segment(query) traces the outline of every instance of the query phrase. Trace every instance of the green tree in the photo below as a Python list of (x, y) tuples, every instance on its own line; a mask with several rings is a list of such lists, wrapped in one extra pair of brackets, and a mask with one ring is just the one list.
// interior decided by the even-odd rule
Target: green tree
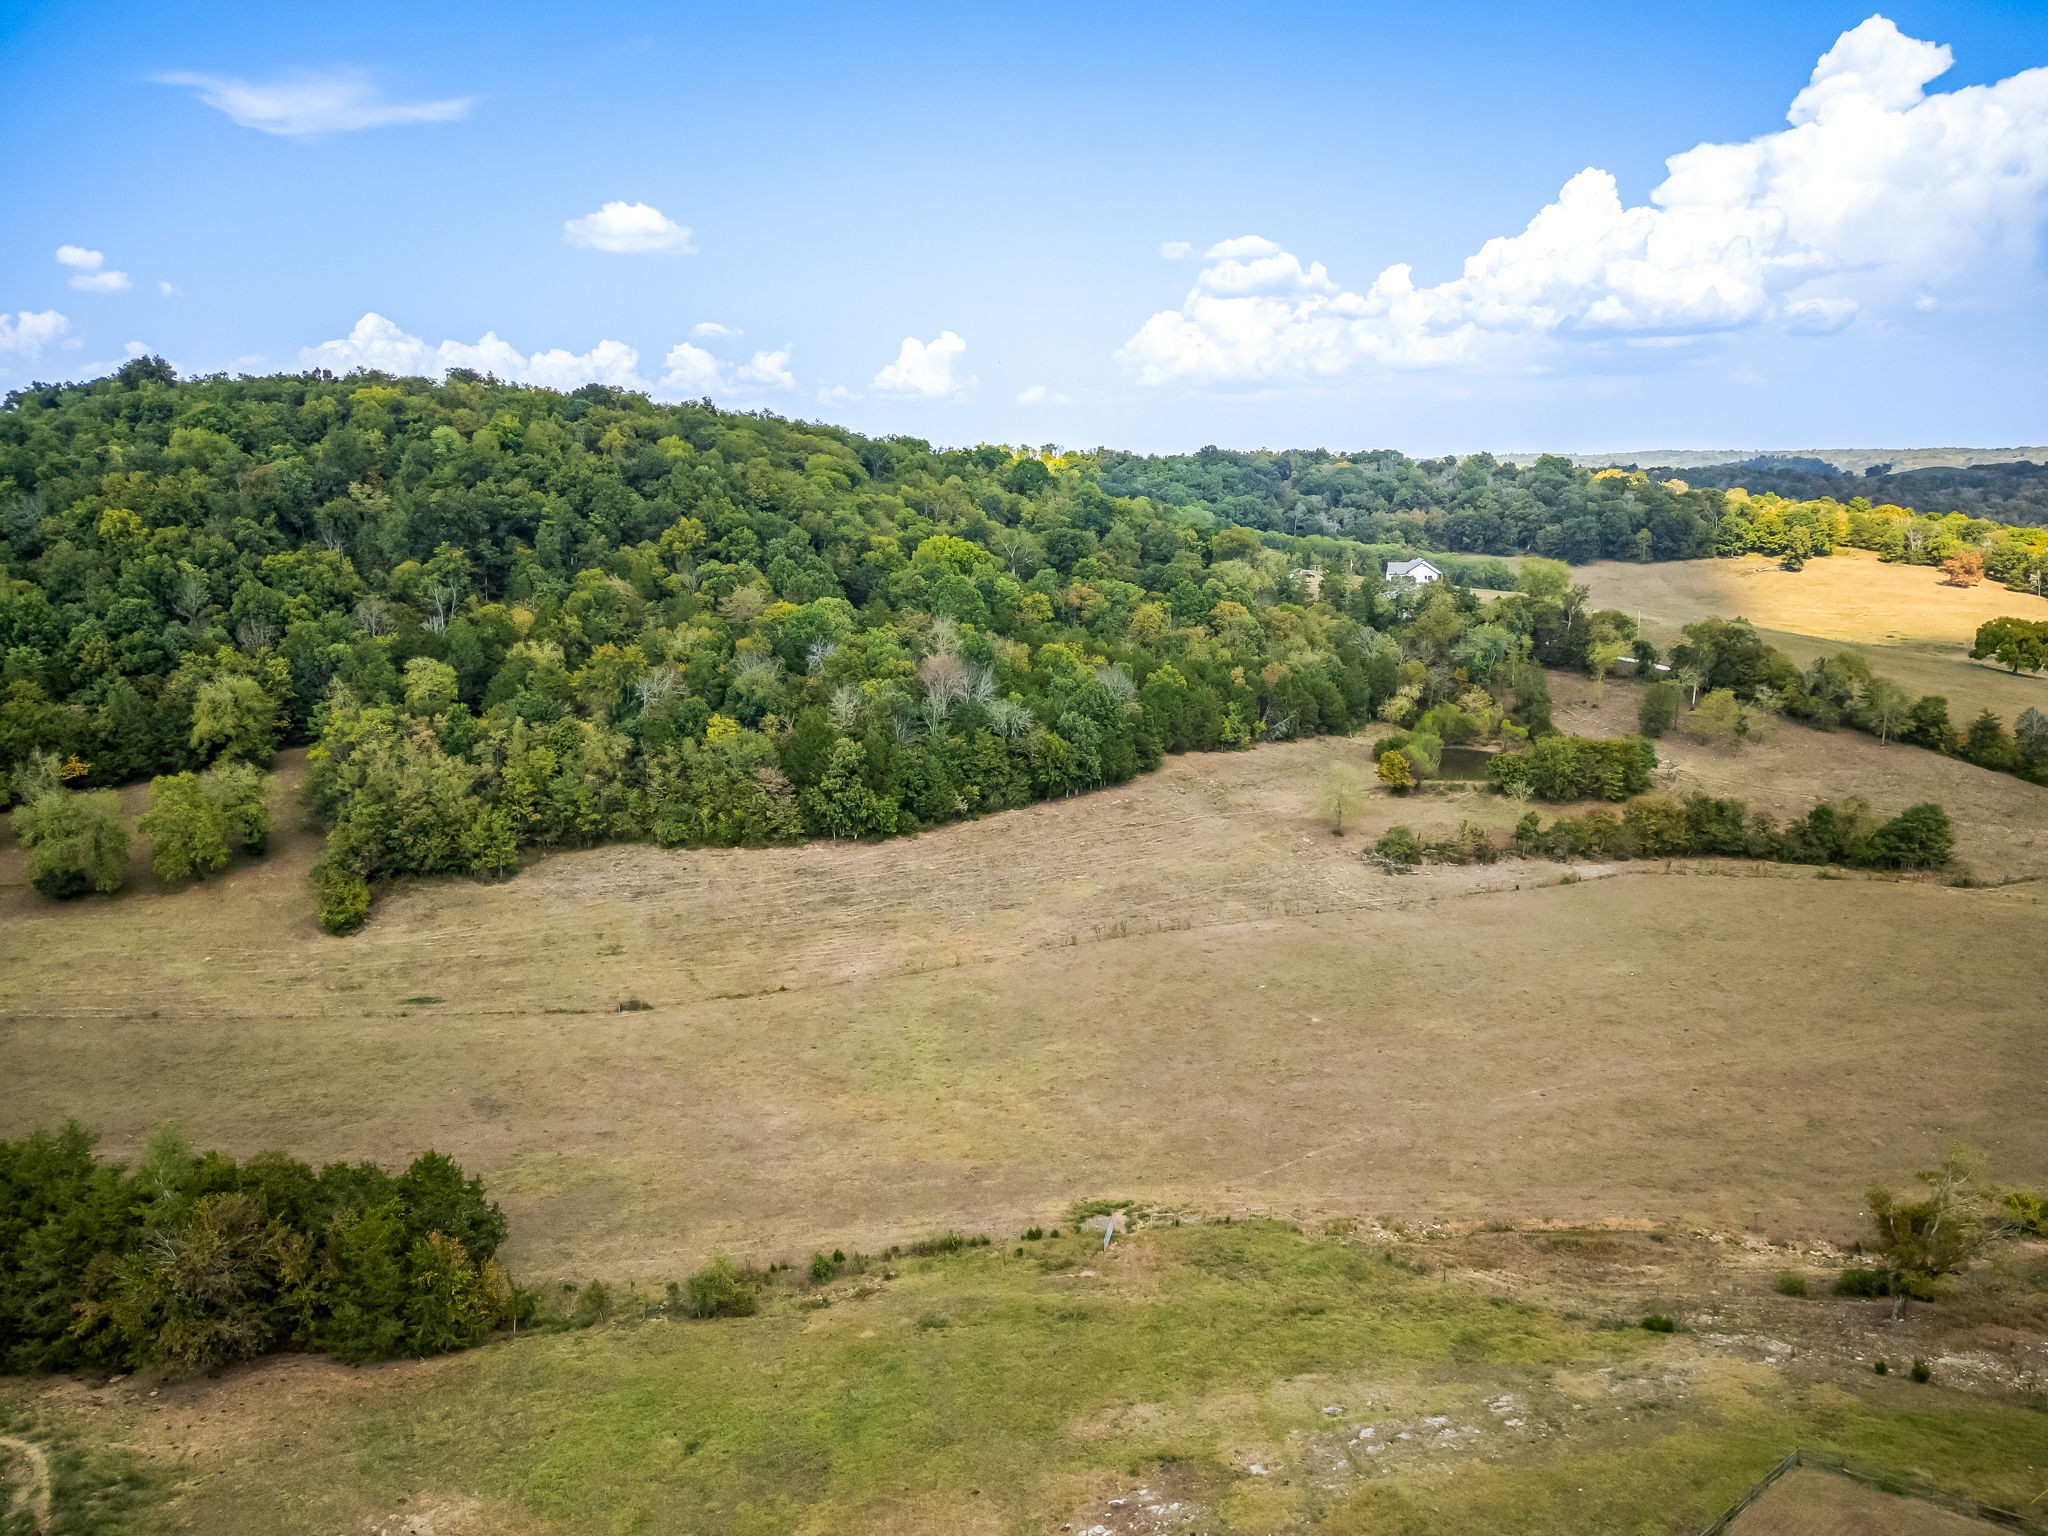
[(255, 679), (241, 674), (221, 674), (201, 684), (194, 695), (190, 744), (195, 749), (265, 765), (275, 756), (277, 736), (277, 704)]
[(1655, 739), (1664, 735), (1674, 725), (1684, 701), (1684, 689), (1677, 683), (1668, 679), (1660, 679), (1651, 683), (1644, 691), (1638, 710), (1638, 732), (1646, 738)]
[(1970, 655), (1974, 659), (1993, 659), (2016, 674), (2022, 670), (2038, 672), (2048, 665), (2048, 621), (2034, 621), (2013, 617), (1999, 617), (1987, 621), (1978, 628)]
[(14, 813), (15, 835), (28, 853), (29, 880), (40, 893), (51, 899), (70, 899), (91, 890), (105, 895), (118, 890), (125, 880), (128, 854), (127, 833), (118, 794), (111, 790), (76, 792), (52, 787)]
[(266, 851), (272, 828), (267, 777), (251, 763), (225, 761), (201, 775), (188, 773), (158, 777), (149, 786), (149, 806), (138, 826), (152, 850), (152, 866), (159, 877), (169, 882), (204, 876), (222, 869), (237, 851), (259, 854)]
[(1322, 813), (1330, 819), (1335, 835), (1343, 835), (1347, 821), (1356, 815), (1365, 803), (1366, 785), (1356, 768), (1349, 763), (1333, 762), (1326, 767), (1320, 786), (1318, 803)]
[(1860, 722), (1866, 730), (1879, 736), (1881, 743), (1888, 743), (1892, 737), (1906, 730), (1913, 721), (1913, 701), (1904, 689), (1887, 679), (1873, 676), (1864, 684), (1858, 712)]
[(815, 786), (802, 792), (800, 802), (806, 826), (813, 831), (836, 839), (890, 835), (896, 828), (897, 807), (894, 801), (878, 795), (865, 780), (867, 758), (860, 744), (842, 737), (833, 742), (826, 767)]
[(190, 772), (156, 778), (149, 786), (149, 806), (139, 822), (139, 831), (151, 847), (152, 866), (159, 878), (169, 882), (201, 877), (225, 867), (230, 857), (225, 819), (216, 800), (208, 794), (198, 775)]
[(1905, 1200), (1883, 1186), (1871, 1187), (1866, 1196), (1879, 1250), (1892, 1270), (1902, 1301), (1907, 1294), (1925, 1299), (1936, 1292), (1940, 1280), (1965, 1270), (1981, 1249), (1985, 1239), (1986, 1199), (1979, 1182), (1979, 1163), (1973, 1154), (1958, 1150), (1937, 1167), (1914, 1175), (1927, 1192), (1920, 1200)]
[(420, 656), (409, 659), (403, 671), (404, 709), (410, 715), (429, 718), (447, 713), (459, 696), (459, 679), (454, 667), (430, 657)]
[(1738, 747), (1747, 734), (1747, 724), (1741, 704), (1729, 688), (1718, 688), (1709, 692), (1695, 707), (1687, 718), (1687, 727), (1699, 739), (1712, 745)]

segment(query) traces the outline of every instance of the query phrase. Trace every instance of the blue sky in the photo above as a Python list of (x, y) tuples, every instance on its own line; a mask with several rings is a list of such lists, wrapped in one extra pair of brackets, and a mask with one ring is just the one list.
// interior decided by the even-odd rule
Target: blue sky
[[(565, 385), (591, 376), (953, 443), (989, 440), (1184, 449), (1204, 444), (1478, 450), (2039, 443), (2047, 438), (2048, 5), (1859, 5), (1118, 7), (753, 8), (118, 5), (0, 5), (0, 131), (13, 148), (0, 206), (0, 387), (109, 367), (138, 342), (194, 371), (466, 362)], [(1652, 201), (1673, 155), (1687, 172)]]

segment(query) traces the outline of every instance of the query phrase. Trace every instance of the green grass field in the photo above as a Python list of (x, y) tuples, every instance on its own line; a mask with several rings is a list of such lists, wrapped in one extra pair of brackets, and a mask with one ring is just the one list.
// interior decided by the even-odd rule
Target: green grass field
[[(863, 1274), (778, 1286), (759, 1316), (706, 1322), (637, 1319), (499, 1345), (433, 1362), (354, 1371), (311, 1361), (276, 1362), (216, 1383), (82, 1388), (35, 1403), (36, 1431), (57, 1447), (58, 1536), (80, 1531), (550, 1533), (1021, 1532), (1059, 1529), (1567, 1533), (1697, 1531), (1794, 1444), (1838, 1452), (1872, 1468), (2023, 1502), (2048, 1478), (2048, 1437), (2040, 1411), (1897, 1380), (1840, 1381), (1714, 1355), (1689, 1334), (1651, 1335), (1627, 1317), (1570, 1316), (1433, 1273), (1430, 1247), (1300, 1233), (1277, 1222), (1153, 1224), (1103, 1254), (1095, 1231), (938, 1257), (879, 1260)], [(69, 1449), (84, 1440), (116, 1446), (143, 1433), (177, 1449), (179, 1465), (154, 1479)], [(0, 1397), (23, 1413), (33, 1392), (14, 1383)]]

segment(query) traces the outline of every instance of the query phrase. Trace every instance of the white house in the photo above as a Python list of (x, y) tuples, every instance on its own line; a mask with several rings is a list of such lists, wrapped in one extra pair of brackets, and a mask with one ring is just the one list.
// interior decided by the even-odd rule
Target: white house
[(1385, 568), (1385, 576), (1389, 581), (1404, 580), (1418, 584), (1442, 580), (1443, 572), (1426, 559), (1418, 558), (1410, 560), (1388, 562)]

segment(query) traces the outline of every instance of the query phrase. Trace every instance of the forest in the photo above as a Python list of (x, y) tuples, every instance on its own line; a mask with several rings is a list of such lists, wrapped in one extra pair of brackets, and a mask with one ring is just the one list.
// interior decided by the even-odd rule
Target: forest
[[(1797, 560), (1830, 554), (1837, 545), (1874, 550), (1884, 559), (1936, 567), (1965, 550), (1979, 557), (1983, 576), (2039, 596), (2048, 584), (2048, 528), (2011, 526), (2041, 519), (2018, 502), (1970, 499), (1977, 516), (1956, 511), (1965, 487), (1932, 480), (1910, 506), (1870, 499), (1888, 483), (1880, 479), (1787, 475), (1762, 470), (1745, 480), (1738, 465), (1706, 471), (1583, 469), (1552, 455), (1523, 468), (1485, 454), (1417, 462), (1391, 450), (1345, 456), (1320, 450), (1246, 453), (1207, 448), (1188, 456), (1142, 457), (1101, 450), (1092, 456), (1103, 488), (1247, 526), (1284, 533), (1497, 555), (1532, 553), (1577, 564), (1599, 559), (1657, 561), (1761, 553)], [(1916, 471), (1909, 475), (1983, 475), (2035, 466), (1995, 466), (1979, 471)]]
[[(332, 831), (317, 878), (323, 922), (342, 933), (362, 923), (378, 884), (407, 874), (509, 874), (526, 850), (626, 839), (689, 847), (880, 837), (1127, 780), (1173, 753), (1350, 730), (1377, 719), (1416, 729), (1411, 759), (1426, 774), (1431, 742), (1485, 733), (1519, 744), (1551, 734), (1543, 667), (1591, 671), (1658, 660), (1623, 613), (1592, 610), (1562, 563), (1445, 557), (1453, 581), (1426, 589), (1381, 579), (1383, 554), (1440, 537), (1457, 548), (1699, 557), (1727, 540), (1801, 538), (1793, 557), (1884, 532), (1884, 508), (1798, 522), (1773, 506), (1545, 461), (1524, 472), (1480, 456), (1445, 468), (1389, 456), (1196, 455), (1175, 461), (981, 447), (960, 450), (587, 387), (567, 396), (455, 372), (442, 384), (370, 375), (178, 380), (161, 361), (141, 358), (99, 382), (15, 392), (0, 419), (0, 768), (37, 888), (56, 898), (119, 886), (127, 837), (108, 786), (153, 779), (142, 831), (164, 879), (198, 878), (266, 845), (271, 821), (259, 770), (284, 743), (309, 743), (308, 795)], [(2036, 778), (2048, 749), (2036, 715), (1953, 728), (1942, 699), (1911, 700), (1849, 656), (1798, 669), (1740, 623), (1709, 621), (1674, 655), (1698, 724), (1738, 737), (1769, 712), (1860, 727)], [(1378, 543), (1314, 530), (1353, 497), (1401, 508), (1346, 524)], [(1538, 773), (1567, 754), (1555, 743), (1528, 759)]]
[(1878, 505), (1893, 505), (1936, 517), (1953, 511), (2001, 523), (2039, 527), (2048, 525), (2048, 466), (2027, 461), (1963, 466), (1933, 466), (1900, 470), (1876, 466), (1860, 475), (1847, 474), (1822, 459), (1771, 457), (1685, 470), (1647, 469), (1652, 478), (1682, 477), (1695, 487), (1744, 487), (1754, 494), (1770, 494), (1794, 501), (1851, 501), (1859, 497)]

